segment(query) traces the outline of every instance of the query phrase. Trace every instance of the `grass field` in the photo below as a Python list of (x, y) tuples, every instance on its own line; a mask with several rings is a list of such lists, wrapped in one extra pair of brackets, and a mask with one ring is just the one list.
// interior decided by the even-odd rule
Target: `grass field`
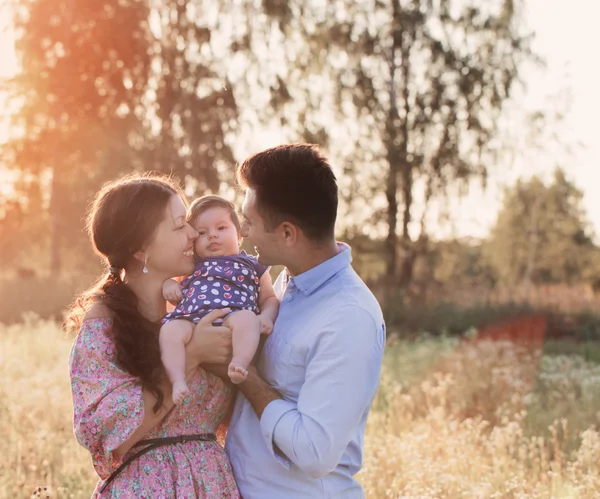
[[(420, 337), (417, 341), (391, 343), (387, 351), (381, 387), (368, 424), (364, 467), (359, 476), (369, 498), (593, 498), (600, 489), (600, 433), (595, 429), (600, 420), (600, 367), (577, 354), (555, 355), (561, 349), (554, 344), (551, 355), (545, 354), (540, 345), (520, 346), (504, 341), (462, 341), (458, 339)], [(0, 473), (0, 498), (31, 497), (38, 487), (43, 488), (36, 496), (56, 498), (88, 498), (96, 480), (88, 454), (78, 446), (72, 434), (67, 359), (70, 343), (53, 323), (32, 318), (19, 325), (0, 327)]]

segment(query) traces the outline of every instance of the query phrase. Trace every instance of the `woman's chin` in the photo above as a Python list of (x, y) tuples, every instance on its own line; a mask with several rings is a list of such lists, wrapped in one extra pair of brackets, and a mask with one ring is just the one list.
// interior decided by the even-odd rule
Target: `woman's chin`
[(179, 276), (186, 275), (193, 273), (195, 266), (193, 260), (185, 263), (180, 271)]

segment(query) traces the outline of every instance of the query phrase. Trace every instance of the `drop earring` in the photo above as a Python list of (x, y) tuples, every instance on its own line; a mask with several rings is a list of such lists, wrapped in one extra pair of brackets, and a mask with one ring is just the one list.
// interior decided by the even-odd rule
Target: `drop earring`
[(150, 272), (149, 271), (147, 267), (147, 256), (144, 263), (143, 271), (142, 269), (143, 274), (147, 274), (146, 275)]

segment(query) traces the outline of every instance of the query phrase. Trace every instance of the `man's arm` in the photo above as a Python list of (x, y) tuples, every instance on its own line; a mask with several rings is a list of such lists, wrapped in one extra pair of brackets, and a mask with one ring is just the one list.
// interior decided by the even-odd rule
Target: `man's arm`
[(338, 464), (342, 454), (352, 439), (356, 437), (362, 419), (370, 407), (379, 383), (385, 336), (384, 324), (377, 324), (372, 316), (364, 309), (354, 306), (333, 311), (330, 322), (318, 337), (307, 357), (306, 377), (296, 402), (284, 400), (262, 380), (258, 381), (253, 378), (245, 394), (259, 416), (262, 432), (267, 444), (273, 450), (273, 457), (288, 468), (290, 464), (277, 456), (280, 452), (301, 469), (314, 478), (318, 478), (332, 471)]
[(248, 368), (248, 376), (245, 381), (238, 386), (242, 393), (251, 404), (259, 419), (260, 419), (266, 407), (273, 401), (282, 399), (281, 395), (260, 377), (255, 367), (251, 365)]

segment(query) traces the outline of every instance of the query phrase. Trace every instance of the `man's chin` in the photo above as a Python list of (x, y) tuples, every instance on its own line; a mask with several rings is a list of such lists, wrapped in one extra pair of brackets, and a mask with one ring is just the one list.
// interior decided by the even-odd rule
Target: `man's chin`
[(264, 256), (257, 252), (256, 253), (256, 257), (259, 263), (260, 263), (263, 265), (267, 265), (267, 266), (271, 265), (268, 261)]

